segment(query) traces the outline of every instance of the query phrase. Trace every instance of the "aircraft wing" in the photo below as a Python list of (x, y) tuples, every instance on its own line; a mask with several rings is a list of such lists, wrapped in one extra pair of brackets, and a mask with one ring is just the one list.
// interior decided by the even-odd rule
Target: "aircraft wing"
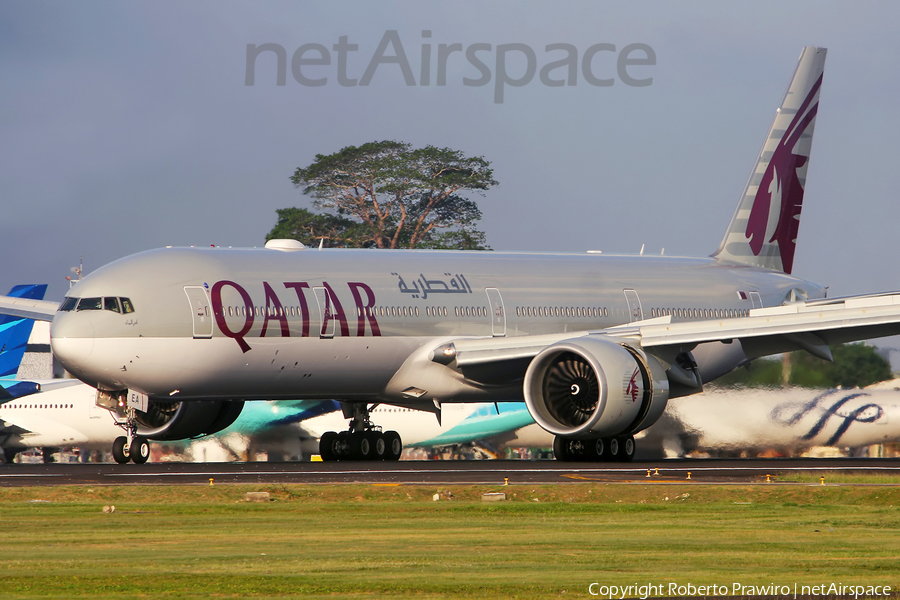
[(59, 305), (58, 302), (31, 299), (8, 296), (0, 296), (0, 314), (43, 321), (52, 321)]
[(900, 334), (900, 293), (892, 292), (887, 294), (859, 296), (830, 300), (817, 300), (774, 307), (750, 310), (748, 317), (699, 321), (677, 324), (649, 322), (637, 323), (607, 330), (608, 335), (634, 338), (648, 351), (670, 347), (690, 346), (706, 342), (740, 340), (750, 358), (800, 349), (827, 360), (831, 360), (829, 345)]
[(900, 334), (900, 291), (885, 294), (858, 296), (829, 300), (817, 300), (776, 307), (750, 310), (748, 317), (671, 323), (671, 317), (661, 317), (601, 330), (503, 338), (462, 339), (452, 342), (452, 347), (442, 348), (448, 356), (455, 354), (457, 365), (464, 366), (534, 357), (549, 345), (565, 340), (592, 335), (626, 338), (636, 342), (646, 351), (665, 357), (689, 350), (700, 343), (740, 341), (748, 358), (801, 349), (825, 359), (832, 359), (828, 345)]

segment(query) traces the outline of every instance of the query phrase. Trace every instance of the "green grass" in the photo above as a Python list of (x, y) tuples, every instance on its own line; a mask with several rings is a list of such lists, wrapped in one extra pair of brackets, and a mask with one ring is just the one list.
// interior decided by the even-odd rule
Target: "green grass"
[(881, 473), (873, 472), (862, 474), (831, 472), (808, 472), (796, 473), (788, 472), (779, 474), (776, 478), (776, 482), (820, 484), (823, 477), (826, 484), (878, 485), (900, 485), (900, 475), (888, 473)]
[[(0, 489), (0, 521), (6, 534), (0, 588), (2, 598), (190, 598), (296, 597), (327, 598), (519, 598), (586, 597), (590, 582), (620, 585), (654, 582), (745, 584), (838, 583), (900, 587), (900, 487), (633, 485), (584, 484), (553, 486), (469, 486), (436, 488), (423, 486), (139, 486)], [(270, 491), (274, 501), (265, 504), (243, 502), (245, 491)], [(507, 491), (511, 499), (500, 503), (480, 502), (482, 492)], [(102, 506), (114, 504), (117, 512), (104, 515)]]

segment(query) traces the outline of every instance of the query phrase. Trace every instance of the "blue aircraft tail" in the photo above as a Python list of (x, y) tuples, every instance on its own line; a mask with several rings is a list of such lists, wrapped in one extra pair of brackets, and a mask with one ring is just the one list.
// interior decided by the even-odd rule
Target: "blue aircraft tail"
[[(27, 347), (28, 340), (31, 334), (34, 322), (30, 319), (0, 315), (0, 401), (33, 393), (36, 383), (16, 381), (15, 378)], [(8, 296), (39, 300), (43, 299), (47, 288), (46, 284), (14, 286)]]

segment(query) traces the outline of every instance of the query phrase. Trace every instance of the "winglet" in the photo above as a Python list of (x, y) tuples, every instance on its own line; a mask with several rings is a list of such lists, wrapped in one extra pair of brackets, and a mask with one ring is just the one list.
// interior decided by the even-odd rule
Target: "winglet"
[(773, 121), (754, 168), (725, 236), (713, 257), (727, 263), (742, 264), (790, 273), (792, 272), (800, 216), (826, 54), (826, 48), (806, 47), (803, 51), (791, 82)]

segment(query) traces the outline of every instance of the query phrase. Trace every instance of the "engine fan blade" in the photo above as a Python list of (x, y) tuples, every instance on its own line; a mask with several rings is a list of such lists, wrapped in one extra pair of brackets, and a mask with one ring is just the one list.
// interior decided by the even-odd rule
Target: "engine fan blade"
[(545, 380), (545, 391), (547, 402), (547, 407), (556, 419), (570, 426), (581, 425), (589, 419), (596, 409), (599, 401), (599, 384), (596, 374), (590, 365), (581, 357), (573, 353), (564, 353), (549, 367)]

